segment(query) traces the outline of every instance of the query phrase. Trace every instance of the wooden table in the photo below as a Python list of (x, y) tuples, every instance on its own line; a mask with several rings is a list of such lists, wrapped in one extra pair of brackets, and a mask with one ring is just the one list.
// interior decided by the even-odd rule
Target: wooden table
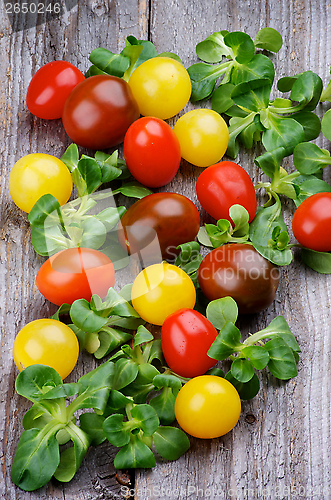
[[(84, 71), (89, 67), (88, 56), (92, 49), (102, 46), (116, 52), (123, 48), (128, 34), (153, 41), (159, 52), (173, 51), (179, 54), (186, 66), (196, 62), (195, 44), (216, 30), (246, 31), (253, 39), (260, 28), (270, 26), (281, 32), (284, 42), (282, 49), (273, 59), (277, 77), (294, 74), (310, 69), (318, 73), (325, 84), (329, 81), (331, 22), (331, 4), (329, 0), (285, 0), (274, 2), (255, 0), (206, 0), (202, 2), (195, 0), (82, 0), (78, 2), (66, 2), (68, 9), (59, 18), (32, 28), (13, 32), (2, 2), (0, 10), (0, 146), (1, 150), (0, 221), (1, 386), (0, 390), (1, 464), (0, 497), (6, 500), (48, 499), (85, 500), (124, 498), (130, 495), (136, 499), (281, 499), (310, 498), (322, 500), (331, 498), (330, 434), (331, 352), (331, 278), (314, 272), (303, 265), (297, 253), (291, 265), (283, 269), (281, 283), (274, 303), (265, 311), (239, 321), (245, 333), (265, 327), (278, 314), (285, 316), (302, 349), (298, 378), (287, 382), (281, 382), (264, 373), (261, 377), (261, 390), (255, 399), (243, 403), (241, 417), (235, 429), (223, 438), (210, 440), (191, 439), (191, 449), (177, 462), (158, 461), (154, 470), (138, 470), (132, 479), (121, 478), (130, 488), (125, 488), (116, 479), (112, 464), (114, 449), (108, 443), (90, 450), (75, 478), (68, 485), (53, 481), (36, 492), (26, 493), (15, 487), (10, 480), (11, 463), (22, 427), (22, 418), (30, 403), (15, 394), (14, 383), (17, 371), (12, 359), (12, 346), (16, 333), (29, 321), (48, 316), (56, 310), (39, 294), (34, 282), (36, 273), (44, 259), (36, 255), (30, 242), (27, 216), (12, 203), (8, 190), (8, 175), (17, 158), (32, 152), (43, 152), (60, 156), (70, 142), (63, 129), (60, 120), (46, 122), (31, 116), (25, 105), (26, 90), (32, 76), (39, 67), (54, 59), (66, 59)], [(176, 178), (165, 190), (181, 192), (196, 202), (194, 183), (200, 171), (184, 162)], [(255, 183), (263, 177), (254, 163), (254, 158), (261, 150), (256, 148), (249, 152), (242, 149), (237, 160), (251, 175)], [(85, 353), (80, 356), (78, 366), (67, 380), (73, 381), (97, 365), (93, 357)], [(288, 222), (295, 207), (291, 201), (285, 207), (285, 217)], [(321, 137), (316, 141), (321, 147), (330, 148), (330, 143)], [(330, 182), (330, 171), (327, 167), (324, 179)], [(287, 158), (285, 163), (290, 169), (292, 160)], [(320, 117), (323, 111), (320, 105), (316, 110)]]

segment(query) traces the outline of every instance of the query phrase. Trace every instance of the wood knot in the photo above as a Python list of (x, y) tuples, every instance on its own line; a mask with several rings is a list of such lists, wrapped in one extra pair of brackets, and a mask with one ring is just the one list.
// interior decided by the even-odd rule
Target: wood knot
[(251, 424), (255, 423), (256, 419), (256, 418), (252, 413), (251, 415), (250, 413), (245, 416), (245, 421), (250, 424)]

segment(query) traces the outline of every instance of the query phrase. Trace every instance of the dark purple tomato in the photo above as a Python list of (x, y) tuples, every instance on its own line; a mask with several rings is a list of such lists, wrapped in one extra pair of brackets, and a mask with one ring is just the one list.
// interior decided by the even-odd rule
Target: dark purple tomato
[(238, 304), (239, 312), (244, 314), (259, 312), (266, 308), (273, 302), (280, 278), (280, 273), (279, 268), (274, 265), (263, 257), (250, 244), (227, 244), (213, 250), (207, 254), (201, 263), (198, 272), (198, 278), (200, 286), (204, 294), (209, 300), (213, 300), (230, 295)]
[(178, 245), (194, 240), (200, 228), (200, 216), (198, 210), (192, 201), (180, 194), (167, 192), (151, 194), (139, 200), (128, 209), (123, 216), (119, 225), (118, 232), (119, 240), (123, 248), (127, 250), (129, 254), (137, 254), (143, 264), (148, 264), (157, 262), (163, 259), (169, 260), (173, 260), (179, 252), (176, 248)]
[(77, 144), (86, 148), (97, 149), (106, 149), (117, 145), (123, 141), (126, 131), (134, 120), (138, 119), (140, 115), (137, 103), (127, 82), (120, 78), (108, 75), (98, 75), (88, 78), (76, 86), (69, 96), (65, 104), (62, 117), (64, 127), (69, 137)]

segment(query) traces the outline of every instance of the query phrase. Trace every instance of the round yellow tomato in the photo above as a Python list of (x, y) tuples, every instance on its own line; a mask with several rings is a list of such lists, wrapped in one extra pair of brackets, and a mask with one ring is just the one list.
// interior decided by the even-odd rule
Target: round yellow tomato
[(177, 114), (188, 103), (191, 93), (191, 83), (189, 75), (187, 71), (181, 63), (171, 58), (165, 57), (155, 57), (146, 61), (136, 68), (132, 74), (128, 82), (134, 96), (138, 104), (140, 112), (143, 116), (153, 116), (162, 119), (167, 119)]
[(76, 364), (79, 353), (79, 346), (77, 338), (73, 331), (65, 324), (53, 319), (39, 319), (29, 323), (22, 328), (15, 339), (13, 347), (13, 355), (16, 366), (21, 371), (28, 366), (35, 364), (41, 364), (49, 366), (55, 369), (63, 379), (69, 375)]
[(179, 141), (181, 149), (181, 156), (186, 160), (192, 164), (201, 167), (206, 167), (218, 162), (224, 155), (227, 149), (229, 138), (229, 134), (227, 125), (223, 118), (215, 111), (208, 109), (195, 109), (181, 116), (176, 123), (173, 129)]
[(29, 212), (40, 197), (46, 194), (52, 194), (59, 202), (61, 206), (66, 203), (70, 197), (73, 185), (71, 175), (65, 164), (57, 158), (51, 155), (40, 153), (35, 153), (24, 156), (14, 164), (9, 176), (9, 192), (15, 204), (25, 212)]
[(141, 271), (134, 281), (131, 294), (133, 306), (142, 318), (148, 322), (157, 325), (162, 325), (167, 316), (182, 308), (188, 308), (193, 309), (196, 301), (196, 292), (192, 281), (188, 275), (182, 270), (174, 265), (163, 262), (164, 263), (154, 264)]
[(215, 438), (223, 435), (230, 431), (236, 424), (239, 418), (241, 410), (241, 403), (239, 395), (237, 391), (233, 385), (225, 379), (217, 376), (207, 375), (203, 375), (191, 379), (182, 387), (177, 396), (175, 403), (175, 414), (178, 422), (182, 429), (192, 436), (205, 439), (208, 438)]

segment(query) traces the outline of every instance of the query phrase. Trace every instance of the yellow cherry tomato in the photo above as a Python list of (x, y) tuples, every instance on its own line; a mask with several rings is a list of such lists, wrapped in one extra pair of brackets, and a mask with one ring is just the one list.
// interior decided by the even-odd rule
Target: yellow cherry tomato
[(131, 295), (133, 306), (143, 319), (148, 322), (157, 325), (162, 325), (167, 316), (182, 308), (188, 308), (193, 309), (196, 301), (196, 292), (192, 281), (188, 275), (182, 270), (176, 266), (164, 262), (152, 265), (140, 272), (133, 284)]
[(215, 438), (223, 435), (230, 431), (236, 424), (239, 418), (241, 410), (241, 403), (239, 395), (237, 391), (233, 385), (225, 379), (217, 376), (207, 375), (203, 375), (191, 379), (182, 387), (177, 396), (175, 403), (175, 414), (178, 422), (182, 429), (192, 436), (205, 439), (208, 438)]
[(171, 58), (165, 57), (155, 57), (146, 61), (136, 68), (132, 74), (128, 82), (134, 96), (138, 104), (140, 112), (143, 116), (153, 116), (162, 119), (167, 119), (177, 114), (188, 103), (191, 93), (191, 83), (189, 75), (187, 71), (181, 63)]
[(206, 167), (218, 162), (224, 155), (227, 149), (229, 138), (229, 134), (227, 125), (223, 118), (215, 111), (208, 109), (195, 109), (181, 116), (176, 123), (173, 129), (179, 141), (181, 149), (181, 156), (193, 165), (201, 167)]
[(73, 185), (71, 175), (65, 164), (57, 158), (51, 155), (40, 153), (35, 153), (24, 156), (14, 164), (9, 176), (9, 192), (15, 204), (21, 209), (26, 212), (30, 211), (39, 198), (45, 194), (52, 194), (59, 202), (61, 206), (66, 203), (70, 197)]
[(73, 331), (65, 324), (53, 319), (39, 319), (29, 323), (22, 328), (15, 339), (13, 347), (13, 355), (16, 366), (21, 371), (28, 366), (35, 364), (41, 364), (49, 366), (55, 369), (63, 379), (69, 375), (76, 364), (79, 353), (79, 346), (77, 338)]

